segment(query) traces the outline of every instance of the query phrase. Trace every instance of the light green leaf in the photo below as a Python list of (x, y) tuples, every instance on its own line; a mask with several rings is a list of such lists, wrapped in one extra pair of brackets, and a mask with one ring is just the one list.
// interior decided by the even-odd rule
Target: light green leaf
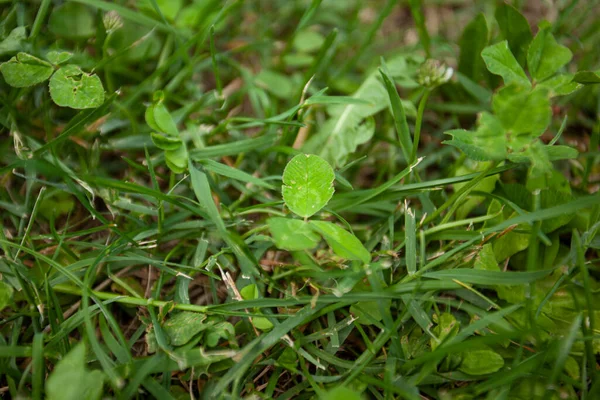
[(86, 360), (85, 355), (86, 351), (84, 343), (80, 342), (61, 360), (57, 363), (46, 382), (46, 394), (48, 400), (96, 400), (101, 398), (104, 378), (104, 374), (99, 370), (89, 371), (86, 367)]
[(200, 313), (183, 311), (168, 319), (162, 326), (164, 331), (170, 339), (170, 344), (174, 346), (181, 346), (186, 344), (196, 335), (211, 326), (205, 322), (207, 315)]
[(72, 39), (83, 39), (93, 36), (96, 32), (94, 20), (94, 15), (90, 9), (85, 5), (74, 2), (67, 2), (55, 8), (49, 18), (48, 27), (50, 31), (56, 35)]
[(325, 39), (321, 34), (313, 30), (306, 29), (297, 33), (294, 39), (293, 44), (294, 48), (300, 52), (309, 53), (314, 52), (320, 49)]
[(318, 243), (320, 238), (315, 232), (311, 230), (309, 224), (300, 220), (285, 218), (275, 217), (266, 220), (272, 235), (278, 248), (293, 251), (308, 249), (314, 248)]
[(12, 298), (13, 292), (13, 288), (5, 282), (4, 281), (0, 281), (0, 311), (2, 311), (10, 302)]
[(292, 159), (287, 165), (283, 174), (283, 182), (282, 193), (285, 204), (291, 211), (302, 217), (307, 218), (313, 215), (324, 207), (330, 200), (334, 192), (333, 183), (335, 176), (332, 167), (323, 158), (313, 155), (299, 154)]
[(371, 259), (371, 255), (357, 237), (335, 224), (330, 222), (320, 221), (310, 221), (311, 226), (320, 234), (321, 234), (327, 243), (331, 248), (335, 254), (341, 257), (352, 260), (358, 260), (364, 263), (369, 263)]
[(362, 396), (357, 392), (347, 387), (343, 386), (339, 386), (320, 396), (320, 400), (362, 400)]
[(537, 84), (536, 86), (546, 88), (549, 92), (550, 97), (562, 96), (570, 94), (574, 92), (582, 87), (582, 85), (578, 83), (573, 81), (573, 75), (569, 74), (558, 74)]
[(10, 86), (17, 87), (28, 87), (45, 81), (51, 76), (54, 70), (50, 64), (40, 59), (25, 53), (20, 52), (14, 57), (13, 57), (7, 62), (0, 64), (0, 70), (5, 80)]
[(474, 266), (475, 269), (494, 271), (500, 271), (498, 263), (496, 260), (492, 244), (486, 243), (479, 252), (475, 261)]
[(51, 62), (52, 64), (57, 65), (62, 64), (71, 59), (73, 55), (72, 53), (64, 51), (49, 51), (46, 55), (47, 60)]
[[(350, 308), (350, 313), (359, 319), (356, 321), (362, 325), (371, 325), (376, 322), (381, 321), (383, 317), (381, 311), (380, 302), (374, 301), (362, 301), (354, 303)], [(391, 306), (391, 302), (388, 300), (384, 300), (385, 306), (389, 308)]]
[[(370, 74), (359, 88), (351, 97), (363, 100), (368, 104), (352, 104), (329, 107), (327, 111), (330, 117), (319, 129), (318, 133), (310, 138), (305, 144), (302, 150), (308, 153), (314, 153), (320, 155), (332, 164), (337, 166), (345, 164), (347, 157), (355, 151), (357, 146), (370, 140), (374, 133), (374, 122), (365, 123), (365, 119), (374, 115), (389, 106), (389, 96), (385, 86), (380, 77), (380, 73), (376, 70)], [(403, 84), (411, 84), (415, 85), (414, 78), (418, 64), (412, 60), (405, 57), (397, 57), (385, 63), (391, 77), (397, 80), (402, 79)], [(409, 101), (403, 101), (402, 104), (407, 116), (416, 116), (415, 106)]]
[[(541, 149), (546, 153), (545, 157), (549, 161), (554, 161), (568, 159), (573, 159), (577, 158), (579, 154), (576, 149), (568, 146), (560, 145), (543, 145)], [(531, 157), (529, 157), (527, 153), (523, 152), (519, 153), (514, 153), (508, 156), (509, 160), (516, 163), (523, 163), (531, 161)]]
[(182, 173), (186, 170), (188, 163), (188, 153), (185, 145), (182, 145), (177, 148), (173, 150), (165, 150), (165, 160), (168, 167), (175, 173)]
[(507, 40), (510, 50), (521, 65), (525, 66), (525, 60), (528, 47), (533, 38), (530, 26), (526, 18), (515, 8), (511, 5), (504, 2), (500, 2), (496, 9), (495, 15), (502, 37)]
[(582, 84), (596, 84), (600, 83), (600, 71), (578, 71), (573, 78), (573, 82), (576, 82)]
[(458, 66), (458, 71), (470, 79), (476, 82), (481, 79), (484, 71), (484, 64), (481, 53), (488, 43), (488, 28), (485, 16), (480, 12), (464, 29), (459, 42), (460, 50), (460, 56)]
[(444, 132), (452, 136), (452, 140), (442, 142), (454, 146), (460, 149), (471, 159), (478, 161), (504, 160), (506, 157), (506, 140), (504, 128), (498, 119), (488, 112), (484, 112), (479, 115), (478, 122), (478, 129), (474, 132), (459, 129)]
[(505, 85), (515, 84), (526, 87), (531, 87), (531, 84), (522, 68), (508, 47), (508, 43), (506, 40), (499, 43), (486, 47), (481, 54), (489, 71), (494, 74), (502, 76)]
[(180, 138), (172, 136), (167, 136), (163, 134), (152, 132), (151, 135), (152, 142), (156, 145), (155, 146), (163, 150), (176, 150), (182, 146), (182, 142)]
[(532, 78), (537, 81), (541, 81), (551, 76), (572, 59), (572, 52), (566, 47), (557, 43), (551, 32), (551, 27), (544, 27), (538, 31), (536, 36), (531, 43), (527, 55), (528, 68)]
[(495, 114), (502, 124), (509, 135), (509, 145), (513, 151), (519, 151), (522, 145), (516, 136), (526, 133), (530, 134), (524, 139), (526, 144), (530, 141), (529, 137), (536, 137), (542, 134), (550, 123), (552, 115), (552, 111), (546, 88), (538, 88), (532, 89), (512, 85), (503, 88), (494, 95), (492, 106)]
[(205, 335), (204, 343), (205, 343), (207, 347), (214, 347), (218, 345), (220, 339), (226, 339), (231, 341), (235, 341), (235, 329), (232, 324), (226, 321), (221, 321), (210, 327)]
[(470, 375), (483, 375), (492, 373), (497, 371), (504, 366), (504, 359), (497, 353), (492, 350), (484, 349), (479, 350), (472, 350), (462, 354), (462, 362), (459, 370)]
[(60, 68), (52, 77), (49, 84), (51, 97), (56, 104), (63, 107), (68, 107), (76, 109), (97, 108), (104, 102), (104, 89), (98, 76), (94, 74), (88, 74), (81, 70), (79, 66), (71, 64)]
[(268, 331), (272, 329), (273, 328), (273, 324), (265, 317), (253, 317), (252, 320), (252, 324), (258, 329), (262, 331)]
[(289, 76), (271, 70), (263, 69), (256, 75), (255, 80), (256, 84), (281, 99), (288, 100), (293, 94), (294, 90), (294, 86)]
[(164, 104), (163, 95), (161, 91), (154, 94), (155, 101), (153, 105), (148, 108), (146, 114), (146, 120), (149, 126), (158, 131), (173, 136), (178, 136), (179, 132), (173, 118)]
[(2, 56), (16, 53), (20, 51), (24, 50), (25, 42), (27, 38), (27, 33), (25, 27), (21, 26), (13, 29), (10, 33), (0, 44), (0, 56)]
[(258, 289), (256, 285), (257, 284), (249, 284), (240, 290), (240, 294), (243, 299), (246, 300), (253, 300), (258, 298), (259, 296)]

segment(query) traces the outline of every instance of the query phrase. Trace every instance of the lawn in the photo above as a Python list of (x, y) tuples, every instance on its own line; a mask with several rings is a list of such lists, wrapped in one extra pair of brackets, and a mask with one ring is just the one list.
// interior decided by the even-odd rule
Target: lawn
[(65, 400), (130, 399), (306, 399), (341, 400), (600, 399), (600, 23), (600, 8), (595, 0), (498, 1), (436, 0), (0, 0), (0, 394), (3, 398)]

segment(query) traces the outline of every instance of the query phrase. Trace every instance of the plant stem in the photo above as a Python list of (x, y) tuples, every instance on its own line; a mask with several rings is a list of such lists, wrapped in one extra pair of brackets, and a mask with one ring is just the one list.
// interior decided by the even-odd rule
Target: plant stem
[(422, 124), (423, 116), (426, 103), (432, 90), (426, 89), (420, 101), (418, 108), (415, 126), (411, 156), (408, 164), (411, 165), (414, 163), (417, 157), (417, 152), (420, 139), (421, 128)]

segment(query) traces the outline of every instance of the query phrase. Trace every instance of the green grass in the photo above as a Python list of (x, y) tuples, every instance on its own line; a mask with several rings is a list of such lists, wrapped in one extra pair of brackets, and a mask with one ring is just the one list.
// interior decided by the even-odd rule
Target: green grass
[(222, 0), (45, 1), (0, 3), (0, 394), (6, 398), (59, 399), (274, 399), (599, 399), (600, 231), (600, 74), (598, 9), (593, 2), (503, 2), (359, 0)]

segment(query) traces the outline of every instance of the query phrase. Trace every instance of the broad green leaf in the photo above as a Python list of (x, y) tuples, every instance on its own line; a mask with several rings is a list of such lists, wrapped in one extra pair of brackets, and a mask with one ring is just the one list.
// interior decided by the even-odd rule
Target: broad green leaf
[(477, 256), (474, 264), (474, 268), (479, 270), (500, 271), (500, 269), (495, 257), (493, 247), (489, 242), (482, 247)]
[(334, 192), (333, 182), (335, 177), (334, 172), (332, 168), (327, 161), (318, 156), (305, 154), (299, 154), (290, 160), (285, 169), (283, 175), (283, 180), (282, 193), (284, 202), (289, 209), (296, 214), (302, 217), (307, 218), (313, 215), (324, 207), (330, 200)]
[(596, 84), (600, 83), (600, 71), (578, 71), (573, 78), (573, 82), (579, 83), (582, 84)]
[(320, 234), (321, 234), (327, 243), (331, 248), (335, 254), (343, 258), (362, 261), (364, 263), (369, 263), (371, 259), (371, 256), (369, 252), (359, 240), (357, 237), (335, 224), (330, 222), (320, 221), (310, 221), (311, 226)]
[(464, 29), (459, 41), (460, 51), (460, 56), (458, 66), (458, 71), (473, 81), (478, 82), (483, 76), (484, 68), (484, 64), (481, 53), (488, 43), (488, 28), (485, 16), (480, 12)]
[[(521, 233), (512, 231), (505, 234), (496, 239), (493, 244), (495, 257), (500, 263), (515, 254), (526, 249), (529, 245), (530, 235), (529, 233)], [(530, 229), (529, 228), (528, 224), (521, 224), (515, 229), (522, 230)]]
[(558, 70), (569, 62), (572, 58), (572, 52), (566, 47), (557, 43), (551, 32), (551, 27), (544, 27), (539, 30), (536, 36), (530, 44), (527, 56), (528, 69), (533, 79), (537, 81), (541, 81), (555, 74)]
[(183, 0), (140, 0), (138, 2), (138, 7), (143, 10), (149, 12), (150, 14), (158, 16), (157, 12), (152, 3), (154, 1), (155, 1), (158, 6), (160, 11), (165, 18), (169, 21), (174, 21), (179, 13), (183, 6)]
[(240, 290), (240, 294), (243, 299), (246, 300), (250, 300), (257, 299), (259, 296), (258, 288), (257, 288), (256, 284), (249, 284)]
[(168, 136), (155, 132), (151, 133), (152, 142), (159, 148), (163, 150), (176, 150), (182, 146), (182, 140), (178, 137)]
[(256, 84), (281, 99), (287, 100), (292, 97), (295, 89), (293, 84), (289, 76), (271, 70), (263, 69), (255, 77)]
[(86, 367), (86, 351), (84, 343), (80, 342), (61, 360), (57, 363), (49, 377), (46, 381), (46, 394), (48, 400), (96, 400), (101, 398), (104, 378), (104, 374), (99, 370), (89, 371)]
[(456, 336), (460, 328), (460, 323), (456, 319), (451, 313), (445, 312), (440, 315), (434, 314), (434, 321), (438, 324), (433, 330), (433, 332), (437, 338), (437, 340), (432, 338), (430, 341), (432, 351), (436, 349), (441, 343), (449, 340)]
[(53, 9), (48, 22), (48, 28), (53, 34), (71, 39), (83, 39), (93, 36), (96, 32), (94, 20), (94, 15), (88, 6), (74, 2), (67, 2)]
[[(533, 89), (512, 85), (503, 88), (494, 95), (492, 105), (494, 112), (504, 127), (508, 134), (509, 144), (513, 151), (519, 151), (523, 145), (529, 143), (531, 136), (536, 137), (542, 134), (550, 123), (552, 115), (552, 111), (546, 88), (537, 88)], [(523, 142), (519, 141), (518, 135), (526, 133), (530, 134), (525, 137)]]
[(51, 62), (52, 64), (57, 65), (62, 64), (66, 62), (72, 58), (73, 54), (69, 52), (63, 51), (49, 51), (46, 55), (47, 60)]
[(362, 400), (362, 396), (357, 392), (347, 387), (343, 386), (339, 386), (327, 392), (320, 396), (320, 400)]
[(157, 92), (154, 96), (156, 100), (152, 106), (146, 110), (152, 114), (150, 115), (146, 115), (148, 125), (160, 132), (173, 136), (178, 136), (179, 134), (177, 127), (171, 115), (164, 104), (162, 92)]
[(578, 83), (573, 81), (573, 76), (570, 74), (558, 74), (541, 82), (536, 85), (540, 87), (546, 88), (549, 92), (550, 97), (562, 96), (570, 94), (574, 92), (582, 87), (582, 85)]
[[(568, 203), (573, 200), (573, 196), (569, 193), (558, 191), (554, 188), (548, 188), (550, 189), (545, 189), (540, 192), (540, 205), (542, 209), (553, 207)], [(545, 220), (542, 222), (541, 229), (544, 233), (549, 233), (554, 231), (561, 227), (567, 225), (574, 217), (577, 210), (570, 210), (566, 209), (565, 214), (554, 218)]]
[(168, 319), (162, 326), (164, 331), (170, 340), (170, 344), (174, 346), (181, 346), (187, 344), (194, 336), (211, 326), (204, 321), (208, 318), (205, 314), (194, 312), (183, 311)]
[(5, 80), (10, 86), (17, 87), (28, 87), (45, 81), (51, 76), (54, 71), (52, 65), (40, 59), (23, 52), (19, 53), (8, 61), (0, 65), (0, 70)]
[[(579, 154), (577, 149), (568, 146), (560, 145), (543, 145), (542, 149), (546, 154), (546, 158), (550, 161), (554, 161), (568, 159), (573, 159), (577, 158)], [(523, 153), (515, 153), (508, 156), (509, 160), (516, 163), (523, 163), (531, 161), (530, 157)]]
[(506, 40), (496, 44), (486, 47), (481, 54), (489, 71), (494, 74), (502, 76), (505, 85), (515, 84), (520, 86), (531, 87), (531, 84), (524, 71), (510, 50)]
[(79, 66), (71, 64), (60, 68), (52, 77), (49, 84), (51, 97), (56, 104), (63, 107), (68, 107), (76, 109), (97, 108), (104, 102), (104, 89), (99, 77), (94, 74), (88, 74), (81, 70)]
[(268, 331), (272, 329), (273, 328), (273, 324), (265, 317), (253, 317), (252, 320), (252, 324), (258, 329), (262, 331)]
[(185, 145), (182, 145), (177, 148), (173, 150), (165, 150), (165, 160), (167, 165), (173, 172), (178, 173), (182, 173), (186, 170), (188, 162), (188, 153)]
[(498, 23), (502, 37), (507, 40), (510, 50), (521, 65), (524, 66), (528, 47), (533, 38), (530, 26), (526, 18), (515, 8), (511, 5), (501, 1), (495, 11), (495, 18)]
[(0, 42), (0, 56), (2, 56), (16, 53), (20, 51), (24, 50), (25, 42), (27, 38), (27, 32), (25, 26), (14, 28), (6, 38)]
[(207, 347), (214, 347), (218, 345), (220, 339), (224, 339), (232, 341), (236, 340), (235, 339), (235, 329), (232, 324), (226, 321), (221, 321), (211, 326), (206, 332), (204, 342)]
[[(456, 210), (456, 220), (467, 218), (468, 214), (476, 207), (484, 201), (487, 198), (483, 196), (469, 195)], [(457, 168), (454, 175), (457, 176), (465, 175), (473, 173), (479, 173), (490, 165), (486, 162), (471, 162), (467, 161)], [(499, 175), (495, 174), (483, 179), (471, 189), (474, 191), (489, 193), (493, 192), (499, 179)], [(454, 192), (457, 192), (469, 183), (457, 183), (452, 185)]]
[(293, 41), (293, 45), (296, 50), (300, 52), (309, 53), (314, 52), (320, 49), (325, 40), (324, 36), (317, 32), (309, 29), (305, 29), (297, 33)]
[(453, 139), (442, 142), (456, 147), (463, 151), (468, 157), (476, 161), (504, 160), (506, 157), (506, 140), (504, 128), (498, 119), (488, 112), (482, 112), (478, 118), (478, 126), (475, 132), (468, 131), (460, 129), (447, 131), (445, 133), (451, 135)]
[(278, 248), (292, 251), (308, 249), (312, 249), (319, 243), (320, 239), (319, 235), (312, 231), (308, 223), (300, 220), (285, 218), (276, 217), (266, 220), (272, 235)]
[(459, 370), (470, 375), (483, 375), (492, 373), (497, 371), (504, 366), (504, 359), (497, 353), (492, 350), (486, 349), (482, 349), (478, 350), (472, 350), (462, 354), (462, 361)]
[[(364, 100), (368, 104), (352, 104), (328, 107), (327, 111), (330, 116), (314, 135), (307, 141), (302, 149), (304, 152), (318, 154), (335, 166), (344, 165), (348, 156), (356, 150), (357, 146), (370, 140), (374, 133), (374, 126), (373, 122), (364, 123), (366, 119), (388, 107), (389, 103), (389, 96), (385, 86), (380, 77), (380, 73), (376, 70), (370, 74), (359, 88), (353, 93), (352, 98)], [(418, 65), (415, 60), (402, 56), (386, 62), (387, 69), (390, 77), (394, 79), (404, 86), (416, 86), (414, 79)], [(403, 101), (402, 104), (407, 116), (416, 116), (415, 106), (409, 101)]]
[(4, 281), (0, 281), (0, 311), (2, 311), (10, 302), (12, 298), (13, 292), (13, 288), (5, 282)]

